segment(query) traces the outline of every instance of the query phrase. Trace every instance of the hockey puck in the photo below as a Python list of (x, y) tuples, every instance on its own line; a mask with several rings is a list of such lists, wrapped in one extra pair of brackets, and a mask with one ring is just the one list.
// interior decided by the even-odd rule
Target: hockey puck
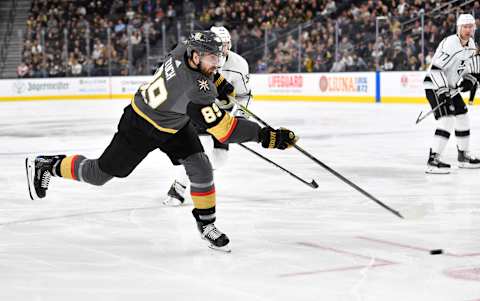
[(436, 255), (443, 254), (443, 250), (441, 249), (432, 249), (434, 250), (430, 250), (430, 254), (432, 255)]

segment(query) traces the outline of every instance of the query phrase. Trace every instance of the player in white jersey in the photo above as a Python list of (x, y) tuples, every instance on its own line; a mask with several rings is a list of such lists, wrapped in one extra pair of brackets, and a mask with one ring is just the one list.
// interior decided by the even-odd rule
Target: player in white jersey
[(450, 172), (450, 165), (441, 161), (440, 157), (454, 128), (457, 140), (458, 162), (460, 168), (480, 168), (480, 161), (469, 154), (470, 124), (467, 107), (460, 93), (471, 89), (476, 83), (476, 78), (470, 74), (462, 72), (466, 67), (465, 63), (476, 54), (477, 50), (473, 37), (475, 30), (475, 20), (471, 14), (460, 14), (457, 20), (457, 33), (449, 36), (441, 41), (436, 51), (424, 81), (426, 96), (434, 112), (437, 125), (427, 164), (426, 173), (445, 174)]
[[(221, 68), (220, 66), (219, 72), (227, 81), (233, 85), (235, 92), (235, 98), (237, 102), (246, 107), (249, 103), (251, 99), (251, 89), (249, 85), (249, 67), (247, 61), (241, 56), (231, 50), (231, 37), (227, 29), (223, 26), (219, 27), (212, 26), (210, 30), (218, 35), (224, 44), (224, 62), (220, 62)], [(235, 107), (233, 111), (236, 116), (244, 116), (243, 111), (236, 107)], [(230, 102), (226, 102), (223, 104), (227, 107), (234, 107), (234, 104)]]
[[(230, 34), (226, 28), (222, 26), (219, 27), (213, 26), (210, 30), (220, 37), (224, 47), (224, 55), (217, 73), (214, 79), (219, 95), (217, 102), (218, 106), (227, 111), (232, 111), (233, 115), (240, 117), (245, 117), (243, 111), (230, 101), (228, 96), (234, 97), (237, 102), (246, 107), (251, 100), (251, 91), (249, 83), (249, 67), (247, 61), (242, 57), (231, 50), (231, 38)], [(206, 153), (212, 162), (214, 170), (218, 170), (226, 163), (228, 156), (228, 144), (223, 144), (213, 137), (209, 135), (199, 136)], [(177, 169), (177, 175), (175, 180), (167, 194), (167, 198), (162, 202), (168, 206), (177, 206), (183, 204), (185, 200), (185, 191), (188, 186), (188, 178), (183, 169)]]

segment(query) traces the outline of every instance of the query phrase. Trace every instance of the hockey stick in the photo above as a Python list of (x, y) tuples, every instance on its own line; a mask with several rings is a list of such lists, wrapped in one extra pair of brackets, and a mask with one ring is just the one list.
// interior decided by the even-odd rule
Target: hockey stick
[[(309, 158), (313, 161), (318, 164), (341, 180), (367, 197), (395, 215), (403, 220), (405, 218), (397, 211), (388, 206), (352, 182), (339, 173), (322, 162), (296, 144), (292, 145), (303, 154)], [(247, 108), (241, 104), (235, 99), (233, 97), (229, 97), (231, 101), (235, 103), (240, 109), (255, 119), (263, 125), (268, 127), (272, 127), (256, 115)]]
[(312, 188), (315, 189), (319, 187), (315, 180), (313, 180), (309, 182), (303, 179), (292, 172), (288, 170), (276, 163), (257, 152), (250, 148), (240, 143), (238, 143), (238, 145), (249, 151), (254, 154), (268, 162), (279, 168), (287, 173), (296, 179), (307, 185)]
[(424, 115), (422, 116), (423, 111), (422, 110), (417, 118), (416, 123), (416, 124), (420, 123), (422, 121), (427, 117), (433, 113), (443, 105), (446, 104), (447, 101), (445, 101), (439, 104), (431, 110)]
[[(417, 118), (416, 123), (417, 124), (422, 121), (427, 117), (433, 113), (443, 105), (447, 102), (445, 101), (439, 104), (434, 108), (424, 115), (422, 116), (423, 111), (422, 110)], [(474, 101), (475, 96), (478, 86), (478, 81), (472, 88), (470, 91), (469, 100), (469, 105), (472, 105)]]

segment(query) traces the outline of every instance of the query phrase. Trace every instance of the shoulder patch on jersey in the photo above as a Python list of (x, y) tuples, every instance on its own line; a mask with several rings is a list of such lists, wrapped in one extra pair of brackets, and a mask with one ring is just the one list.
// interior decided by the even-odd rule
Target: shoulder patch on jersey
[(204, 91), (205, 92), (210, 90), (209, 84), (207, 79), (198, 79), (197, 81), (200, 91)]

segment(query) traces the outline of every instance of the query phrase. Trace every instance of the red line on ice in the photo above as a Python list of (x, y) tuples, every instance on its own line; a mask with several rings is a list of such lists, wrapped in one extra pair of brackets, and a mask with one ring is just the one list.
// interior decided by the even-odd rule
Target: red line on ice
[[(372, 268), (390, 265), (396, 264), (397, 263), (383, 259), (373, 258), (374, 262), (373, 264), (369, 264), (343, 267), (327, 269), (323, 269), (292, 273), (280, 274), (279, 277), (287, 277), (302, 276), (316, 274), (333, 272), (337, 272), (355, 270), (359, 270), (367, 268)], [(352, 257), (359, 258), (367, 260), (372, 260), (372, 257), (347, 251), (319, 245), (314, 243), (306, 242), (298, 242), (299, 245), (305, 246), (332, 252), (339, 254), (346, 255)]]
[[(431, 249), (411, 245), (394, 242), (390, 241), (372, 238), (360, 236), (357, 236), (356, 238), (364, 240), (378, 243), (383, 244), (409, 249), (416, 250), (424, 252), (429, 252), (430, 250)], [(449, 252), (446, 252), (442, 254), (444, 255), (454, 257), (469, 257), (480, 256), (480, 253), (475, 253), (457, 254)]]

